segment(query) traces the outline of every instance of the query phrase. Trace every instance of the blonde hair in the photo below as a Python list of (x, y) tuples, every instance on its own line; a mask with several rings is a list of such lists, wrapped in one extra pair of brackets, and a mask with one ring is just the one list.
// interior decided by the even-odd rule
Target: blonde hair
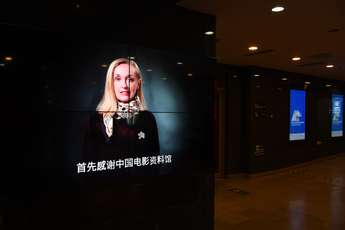
[(140, 102), (140, 111), (146, 110), (143, 90), (142, 85), (143, 81), (141, 72), (138, 65), (132, 60), (125, 58), (120, 58), (113, 61), (109, 66), (107, 73), (103, 97), (99, 103), (96, 109), (98, 112), (104, 116), (113, 116), (117, 110), (117, 99), (115, 94), (114, 85), (114, 72), (115, 68), (122, 64), (128, 64), (134, 70), (134, 74), (139, 78), (138, 88), (136, 94), (139, 98)]

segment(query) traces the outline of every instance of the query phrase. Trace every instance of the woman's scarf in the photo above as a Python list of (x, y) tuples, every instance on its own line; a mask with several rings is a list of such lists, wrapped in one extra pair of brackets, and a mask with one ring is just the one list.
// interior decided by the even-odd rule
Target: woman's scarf
[[(118, 102), (117, 105), (117, 110), (114, 116), (116, 120), (125, 119), (126, 119), (127, 123), (127, 124), (131, 125), (135, 123), (135, 116), (139, 113), (141, 106), (142, 108), (140, 100), (138, 96), (137, 95), (134, 99), (127, 103), (122, 102)], [(104, 116), (103, 118), (103, 122), (105, 126), (108, 137), (111, 137), (113, 133), (113, 117), (109, 116)]]

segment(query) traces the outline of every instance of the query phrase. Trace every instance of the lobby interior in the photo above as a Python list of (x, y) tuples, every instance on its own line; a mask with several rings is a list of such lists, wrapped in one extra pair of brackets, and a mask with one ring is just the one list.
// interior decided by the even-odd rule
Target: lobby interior
[[(345, 1), (335, 0), (250, 1), (246, 0), (170, 0), (160, 4), (150, 0), (141, 3), (106, 1), (66, 0), (47, 3), (22, 3), (11, 1), (1, 9), (0, 27), (3, 35), (0, 39), (0, 72), (4, 77), (3, 85), (17, 85), (18, 76), (26, 76), (18, 87), (18, 96), (2, 90), (5, 106), (15, 113), (7, 114), (5, 120), (19, 120), (26, 116), (25, 130), (36, 130), (18, 146), (17, 140), (11, 139), (5, 143), (15, 154), (1, 156), (1, 162), (23, 162), (23, 168), (13, 171), (10, 164), (5, 164), (0, 170), (5, 185), (0, 197), (0, 229), (19, 229), (31, 225), (37, 229), (46, 229), (48, 224), (53, 229), (148, 229), (152, 230), (187, 229), (223, 230), (276, 229), (345, 230), (345, 149), (343, 100), (345, 86)], [(190, 113), (195, 121), (204, 120), (201, 126), (189, 125), (194, 130), (185, 133), (190, 155), (176, 158), (176, 168), (164, 169), (152, 178), (116, 178), (116, 182), (94, 188), (84, 194), (79, 178), (71, 174), (71, 161), (79, 158), (68, 153), (78, 150), (78, 142), (72, 142), (75, 130), (62, 138), (52, 135), (72, 112), (76, 114), (88, 109), (87, 103), (94, 105), (95, 101), (88, 93), (99, 94), (100, 81), (94, 76), (105, 73), (107, 65), (117, 53), (139, 62), (144, 76), (156, 86), (150, 88), (162, 93), (162, 97), (151, 96), (158, 101), (167, 98), (167, 106), (161, 104), (163, 109), (178, 105), (184, 106), (183, 96)], [(292, 96), (294, 90), (304, 93), (303, 129), (297, 141), (291, 126)], [(175, 140), (165, 141), (164, 135), (174, 129), (162, 122), (160, 127), (162, 135), (161, 142), (174, 149)], [(339, 123), (333, 124), (334, 101), (341, 98)], [(13, 126), (23, 128), (21, 123), (4, 122), (4, 131), (16, 136)], [(167, 114), (178, 117), (184, 111), (174, 108), (173, 112), (155, 111), (157, 117)], [(39, 124), (47, 130), (52, 127), (53, 132), (42, 135), (35, 124)], [(92, 202), (105, 208), (92, 210)], [(22, 109), (14, 107), (25, 97)], [(48, 113), (54, 114), (51, 121), (45, 120)], [(61, 87), (66, 83), (74, 83), (73, 87)], [(77, 81), (84, 90), (76, 90)], [(277, 6), (282, 7), (278, 13), (273, 10)], [(26, 152), (25, 146), (32, 146), (32, 150)], [(88, 198), (91, 206), (83, 204)], [(204, 87), (201, 95), (198, 86)], [(79, 99), (85, 104), (76, 105)], [(123, 194), (122, 199), (118, 199), (117, 194)]]

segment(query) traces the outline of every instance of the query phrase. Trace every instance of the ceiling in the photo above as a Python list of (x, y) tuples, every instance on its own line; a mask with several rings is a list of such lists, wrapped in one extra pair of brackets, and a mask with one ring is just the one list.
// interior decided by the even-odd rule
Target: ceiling
[[(181, 0), (177, 4), (184, 7), (216, 16), (216, 31), (215, 35), (217, 40), (216, 51), (217, 60), (221, 63), (245, 66), (250, 65), (281, 70), (332, 79), (337, 79), (345, 81), (345, 0), (282, 0), (278, 1), (270, 0), (251, 1), (247, 0)], [(285, 11), (278, 13), (271, 12), (272, 5), (278, 2), (284, 5)], [(256, 45), (260, 48), (252, 53), (247, 49), (251, 45)], [(290, 60), (295, 56), (300, 56), (301, 60), (297, 62)], [(335, 68), (326, 68), (325, 64), (333, 64)]]

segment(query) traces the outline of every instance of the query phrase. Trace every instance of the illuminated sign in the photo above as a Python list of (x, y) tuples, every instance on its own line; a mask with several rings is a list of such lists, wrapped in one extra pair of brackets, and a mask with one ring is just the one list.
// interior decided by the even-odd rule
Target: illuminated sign
[(291, 90), (290, 93), (290, 128), (289, 139), (290, 141), (299, 140), (305, 140), (305, 108), (306, 92), (303, 90)]
[(343, 95), (335, 94), (333, 94), (332, 97), (332, 117), (331, 136), (334, 137), (339, 137), (343, 136)]

